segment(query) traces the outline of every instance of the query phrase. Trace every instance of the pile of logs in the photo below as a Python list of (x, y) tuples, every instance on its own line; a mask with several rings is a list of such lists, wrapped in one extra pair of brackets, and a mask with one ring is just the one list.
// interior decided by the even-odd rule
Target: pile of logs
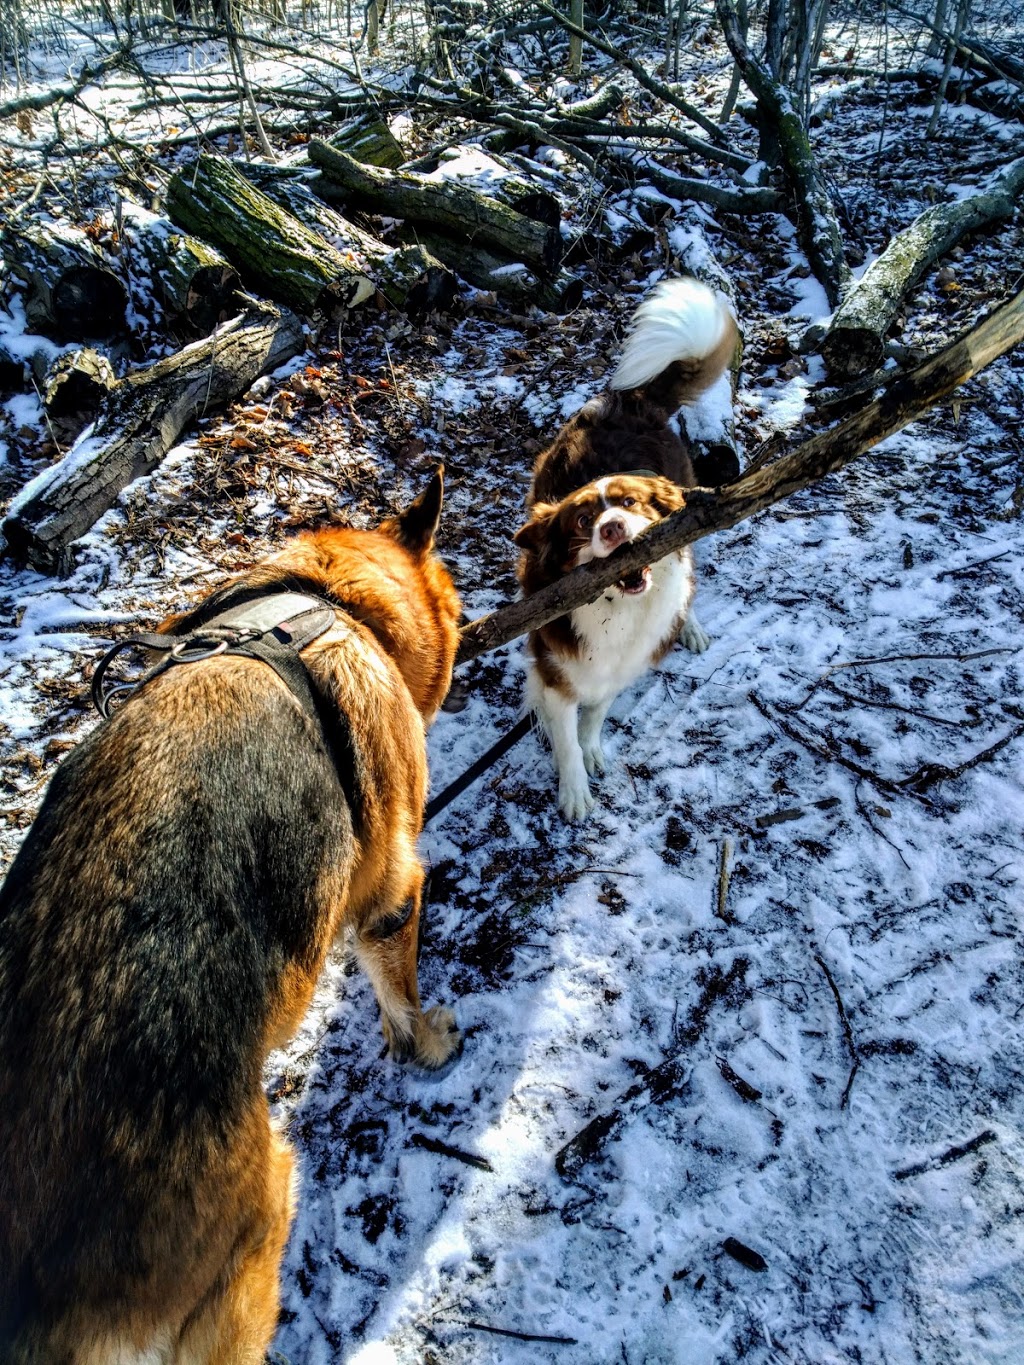
[[(458, 278), (521, 309), (533, 304), (549, 311), (568, 311), (580, 302), (584, 285), (563, 266), (562, 205), (548, 186), (475, 149), (468, 160), (455, 151), (403, 170), (401, 150), (386, 128), (363, 120), (329, 141), (312, 141), (301, 164), (242, 163), (205, 153), (169, 181), (163, 218), (123, 203), (112, 226), (95, 223), (78, 230), (53, 221), (10, 226), (3, 244), (12, 280), (22, 287), (28, 327), (60, 344), (91, 343), (61, 355), (49, 371), (33, 362), (50, 419), (72, 434), (94, 423), (64, 459), (31, 484), (12, 504), (1, 529), (15, 555), (44, 572), (63, 572), (70, 566), (70, 547), (114, 501), (129, 481), (152, 470), (198, 412), (242, 394), (260, 375), (301, 353), (307, 343), (301, 319), (334, 318), (369, 301), (415, 315), (450, 308), (458, 294)], [(123, 360), (131, 315), (157, 320), (182, 339), (197, 338), (178, 353), (117, 380), (106, 352)], [(394, 244), (387, 245), (366, 226), (381, 218), (402, 220)]]

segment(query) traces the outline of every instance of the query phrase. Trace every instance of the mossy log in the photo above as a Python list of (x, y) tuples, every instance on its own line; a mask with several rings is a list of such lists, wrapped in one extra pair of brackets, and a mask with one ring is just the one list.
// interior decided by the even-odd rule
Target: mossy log
[(411, 172), (397, 172), (359, 165), (352, 157), (319, 140), (311, 141), (308, 152), (310, 160), (346, 191), (349, 201), (359, 207), (436, 228), (440, 232), (499, 250), (511, 258), (548, 273), (557, 271), (563, 253), (560, 229), (529, 218), (488, 195), (451, 180), (437, 180)]
[(421, 244), (470, 284), (482, 290), (491, 291), (520, 310), (534, 305), (545, 311), (564, 314), (577, 308), (582, 300), (584, 288), (583, 281), (564, 268), (551, 276), (539, 274), (522, 263), (511, 262), (482, 247), (429, 232), (418, 232), (417, 236)]
[(213, 335), (120, 380), (111, 390), (95, 425), (82, 436), (63, 459), (40, 474), (12, 502), (2, 528), (12, 555), (45, 573), (66, 573), (71, 567), (71, 545), (93, 525), (131, 481), (152, 471), (195, 417), (244, 393), (261, 374), (271, 371), (303, 350), (306, 336), (297, 317), (251, 300), (248, 312), (225, 323)]
[(844, 255), (842, 236), (829, 191), (816, 159), (802, 120), (789, 91), (774, 78), (766, 63), (751, 53), (744, 38), (731, 0), (715, 0), (717, 13), (728, 47), (745, 82), (756, 98), (760, 118), (768, 121), (776, 133), (784, 172), (793, 197), (798, 238), (813, 272), (825, 290), (830, 306), (834, 308), (843, 296), (851, 276)]
[(240, 285), (240, 276), (224, 255), (205, 242), (181, 232), (167, 219), (149, 213), (134, 204), (123, 210), (124, 239), (135, 260), (136, 266), (144, 271), (172, 324), (183, 324), (193, 335), (206, 335), (235, 310), (232, 306), (234, 296)]
[(389, 169), (398, 169), (407, 158), (401, 145), (383, 120), (369, 116), (364, 116), (346, 125), (328, 139), (330, 145), (348, 154), (361, 163)]
[(420, 245), (393, 247), (386, 245), (351, 222), (317, 195), (310, 184), (320, 177), (316, 172), (286, 170), (264, 163), (248, 163), (243, 171), (266, 195), (341, 252), (349, 254), (390, 303), (413, 315), (449, 309), (458, 292), (454, 274), (445, 264)]
[(105, 339), (125, 332), (128, 294), (117, 259), (104, 253), (85, 233), (61, 222), (39, 220), (10, 227), (3, 233), (2, 252), (12, 277), (24, 287), (24, 305), (28, 327), (62, 342)]
[(876, 368), (883, 362), (885, 338), (906, 294), (929, 268), (967, 234), (992, 227), (1010, 218), (1014, 210), (1014, 202), (1024, 187), (1024, 158), (1017, 159), (997, 178), (969, 197), (927, 209), (904, 231), (898, 234), (851, 288), (833, 318), (822, 344), (822, 355), (830, 375), (838, 379), (851, 379)]
[(173, 175), (165, 197), (168, 216), (183, 230), (214, 244), (241, 270), (243, 278), (274, 299), (302, 313), (360, 305), (374, 292), (374, 285), (355, 260), (333, 246), (255, 187), (230, 161), (203, 152), (192, 166)]

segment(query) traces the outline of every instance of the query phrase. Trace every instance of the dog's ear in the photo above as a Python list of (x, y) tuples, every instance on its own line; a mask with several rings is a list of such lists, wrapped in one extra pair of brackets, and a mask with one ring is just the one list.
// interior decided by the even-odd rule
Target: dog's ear
[(534, 554), (548, 534), (552, 517), (557, 510), (552, 504), (538, 503), (532, 507), (530, 520), (513, 534), (513, 540), (520, 548)]
[(443, 498), (443, 481), (444, 465), (439, 465), (426, 489), (396, 517), (383, 524), (381, 529), (385, 529), (406, 548), (415, 554), (425, 554), (431, 549), (439, 522)]
[(670, 480), (660, 477), (653, 481), (653, 492), (650, 500), (651, 504), (663, 517), (681, 509), (686, 505), (685, 497), (682, 489)]

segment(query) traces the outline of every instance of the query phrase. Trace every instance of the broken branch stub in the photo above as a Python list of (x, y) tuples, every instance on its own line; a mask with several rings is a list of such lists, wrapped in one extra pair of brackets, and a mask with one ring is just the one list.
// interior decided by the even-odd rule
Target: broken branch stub
[(462, 629), (457, 662), (461, 663), (500, 646), (598, 598), (604, 590), (626, 575), (718, 530), (725, 530), (839, 469), (922, 414), (927, 409), (1024, 339), (1024, 290), (969, 331), (909, 373), (896, 377), (875, 400), (837, 427), (813, 437), (776, 462), (714, 492), (696, 488), (686, 493), (687, 504), (608, 558), (580, 567), (532, 596), (474, 621)]

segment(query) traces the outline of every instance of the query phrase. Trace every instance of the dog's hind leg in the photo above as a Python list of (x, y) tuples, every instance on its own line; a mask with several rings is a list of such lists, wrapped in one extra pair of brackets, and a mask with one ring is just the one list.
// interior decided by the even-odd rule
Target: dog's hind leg
[(418, 938), (423, 873), (415, 863), (415, 883), (397, 909), (379, 911), (360, 925), (356, 937), (356, 952), (361, 965), (372, 983), (381, 1012), (382, 1029), (392, 1058), (398, 1062), (411, 1062), (427, 1070), (437, 1070), (446, 1064), (461, 1046), (461, 1037), (451, 1010), (438, 1005), (424, 1012), (421, 1007), (417, 979)]
[(291, 1149), (278, 1133), (271, 1129), (263, 1207), (253, 1211), (251, 1230), (238, 1251), (225, 1281), (186, 1325), (175, 1360), (176, 1365), (262, 1365), (277, 1327), (280, 1301), (280, 1266), (295, 1208), (295, 1167)]

